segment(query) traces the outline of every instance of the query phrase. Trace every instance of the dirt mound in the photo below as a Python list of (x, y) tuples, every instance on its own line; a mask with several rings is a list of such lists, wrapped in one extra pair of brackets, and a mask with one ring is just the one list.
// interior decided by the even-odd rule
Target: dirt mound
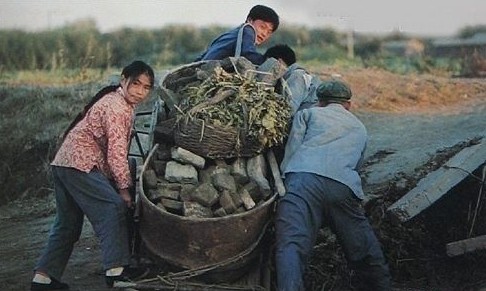
[(327, 68), (320, 70), (313, 70), (324, 79), (338, 75), (351, 85), (353, 92), (353, 110), (373, 112), (408, 113), (445, 112), (453, 110), (457, 107), (463, 107), (483, 100), (486, 96), (486, 79), (458, 79), (429, 75), (399, 75), (379, 69), (349, 69)]

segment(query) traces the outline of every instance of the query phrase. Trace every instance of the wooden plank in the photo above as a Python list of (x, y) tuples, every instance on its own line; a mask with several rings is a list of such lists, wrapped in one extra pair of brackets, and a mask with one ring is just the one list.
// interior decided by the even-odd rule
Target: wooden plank
[(455, 186), (464, 179), (472, 172), (479, 168), (486, 160), (486, 148), (484, 138), (481, 143), (469, 147), (464, 149), (451, 158), (444, 166), (435, 171), (430, 173), (419, 182), (416, 187), (411, 190), (387, 209), (392, 216), (402, 222), (404, 222), (414, 217), (433, 204)]
[(273, 150), (270, 149), (267, 153), (267, 157), (270, 168), (273, 176), (274, 182), (275, 187), (279, 196), (281, 196), (285, 195), (286, 190), (284, 185), (276, 158), (274, 154)]
[(482, 249), (486, 249), (486, 235), (476, 237), (462, 240), (450, 243), (446, 245), (446, 252), (449, 257), (452, 257), (465, 254), (466, 253)]

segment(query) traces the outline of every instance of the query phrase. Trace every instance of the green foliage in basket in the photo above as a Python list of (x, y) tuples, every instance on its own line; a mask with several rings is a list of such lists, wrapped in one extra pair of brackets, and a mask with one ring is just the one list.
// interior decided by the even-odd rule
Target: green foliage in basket
[(196, 118), (204, 120), (206, 123), (241, 130), (249, 137), (259, 141), (262, 146), (269, 147), (282, 143), (288, 132), (288, 128), (291, 116), (291, 110), (288, 100), (275, 92), (274, 88), (251, 77), (243, 76), (237, 73), (229, 73), (220, 67), (217, 67), (212, 74), (198, 85), (189, 84), (179, 92), (184, 98), (178, 107), (179, 113), (179, 118)]

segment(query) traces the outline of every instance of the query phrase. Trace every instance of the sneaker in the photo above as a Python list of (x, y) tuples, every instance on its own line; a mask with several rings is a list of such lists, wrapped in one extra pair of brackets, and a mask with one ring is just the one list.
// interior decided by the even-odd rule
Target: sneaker
[[(114, 287), (115, 283), (122, 283), (120, 282), (129, 283), (141, 279), (149, 273), (149, 269), (145, 268), (135, 268), (125, 267), (123, 271), (120, 275), (116, 276), (106, 276), (105, 274), (105, 281), (108, 287)], [(126, 287), (128, 286), (123, 286)]]
[(31, 291), (40, 291), (59, 290), (67, 290), (69, 289), (69, 285), (65, 283), (60, 282), (53, 278), (51, 278), (51, 283), (47, 284), (39, 283), (35, 282), (31, 282)]

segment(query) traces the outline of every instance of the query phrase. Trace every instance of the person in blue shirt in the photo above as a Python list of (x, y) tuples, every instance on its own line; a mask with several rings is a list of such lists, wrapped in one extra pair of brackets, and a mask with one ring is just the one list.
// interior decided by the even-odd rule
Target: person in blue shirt
[(285, 44), (277, 44), (267, 49), (267, 50), (264, 54), (265, 58), (275, 58), (288, 69), (282, 77), (284, 82), (280, 84), (280, 88), (278, 88), (281, 94), (285, 96), (289, 99), (293, 115), (299, 110), (313, 106), (317, 103), (316, 89), (321, 82), (318, 76), (311, 74), (296, 62), (296, 55), (293, 49)]
[(262, 64), (265, 60), (264, 56), (256, 50), (256, 46), (260, 45), (270, 38), (270, 37), (277, 29), (279, 25), (279, 16), (272, 8), (262, 5), (256, 5), (250, 10), (245, 22), (239, 26), (227, 32), (222, 34), (214, 40), (212, 42), (204, 53), (203, 53), (194, 61), (211, 60), (221, 60), (227, 57), (239, 57), (241, 56), (246, 58), (256, 65)]
[(304, 289), (303, 277), (319, 230), (322, 226), (330, 226), (344, 252), (349, 267), (354, 270), (360, 285), (358, 290), (391, 290), (391, 276), (380, 244), (365, 214), (361, 201), (364, 197), (358, 169), (362, 161), (368, 137), (366, 129), (360, 120), (349, 111), (351, 105), (350, 100), (352, 93), (348, 85), (339, 80), (325, 80), (317, 89), (318, 105), (298, 111), (294, 116), (291, 131), (286, 145), (284, 158), (281, 164), (286, 190), (286, 194), (279, 200), (275, 219), (276, 239), (276, 265), (278, 290), (295, 291)]

